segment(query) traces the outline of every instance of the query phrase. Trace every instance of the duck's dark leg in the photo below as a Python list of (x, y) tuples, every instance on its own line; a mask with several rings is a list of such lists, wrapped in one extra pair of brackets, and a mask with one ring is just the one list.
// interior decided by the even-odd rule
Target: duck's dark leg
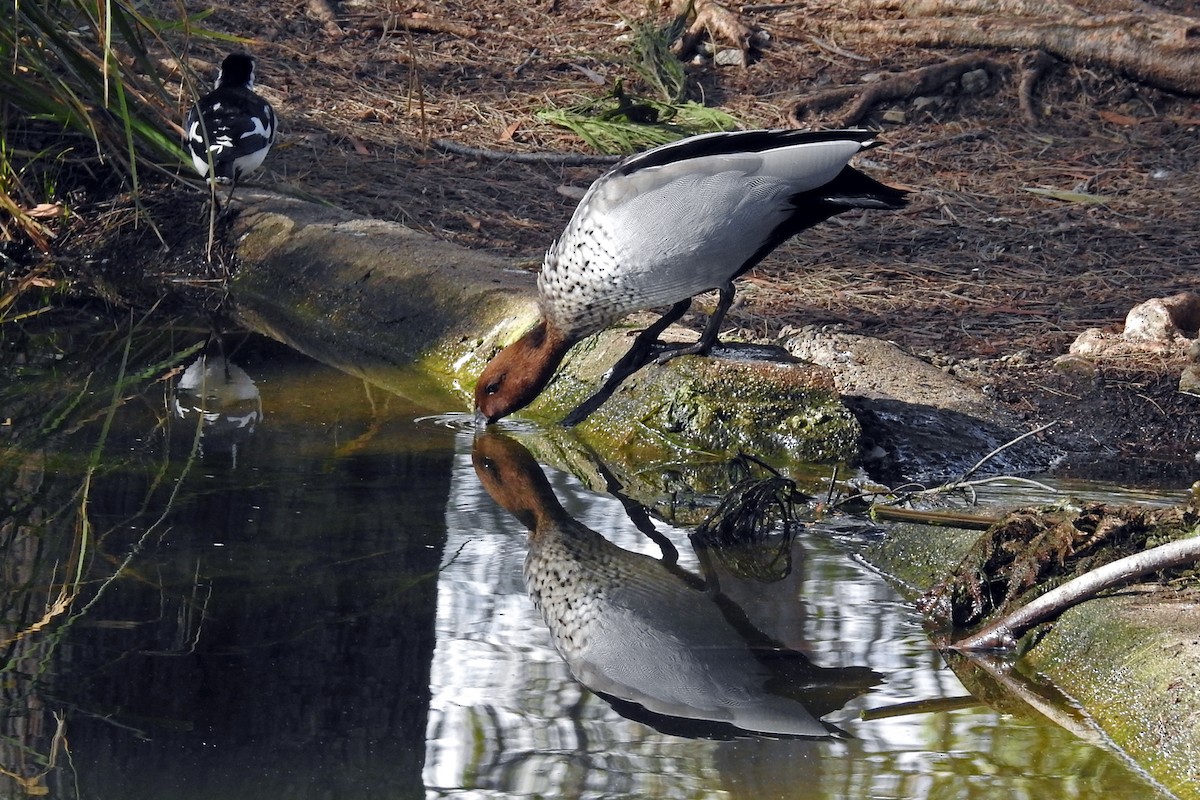
[(566, 427), (572, 427), (581, 422), (604, 403), (625, 379), (637, 371), (654, 357), (655, 350), (665, 346), (656, 339), (664, 330), (684, 315), (690, 306), (690, 298), (675, 304), (656, 321), (640, 333), (624, 356), (606, 373), (603, 384), (596, 392), (570, 412), (561, 423)]
[(711, 315), (704, 329), (699, 338), (694, 344), (674, 347), (657, 356), (656, 363), (661, 364), (682, 355), (706, 355), (718, 341), (719, 332), (725, 316), (733, 301), (735, 292), (733, 283), (731, 282), (720, 288), (718, 305)]

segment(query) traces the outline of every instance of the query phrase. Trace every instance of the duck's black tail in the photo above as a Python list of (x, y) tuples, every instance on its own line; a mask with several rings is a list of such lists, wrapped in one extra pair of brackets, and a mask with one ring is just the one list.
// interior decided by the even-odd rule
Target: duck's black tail
[(742, 267), (736, 275), (741, 275), (756, 265), (769, 253), (786, 240), (840, 213), (855, 209), (898, 210), (906, 206), (909, 190), (886, 185), (847, 165), (833, 180), (818, 188), (793, 195), (791, 199), (793, 213), (775, 229), (767, 240)]
[[(862, 208), (896, 210), (905, 207), (909, 190), (886, 185), (847, 165), (834, 180), (818, 189), (797, 195), (794, 200), (799, 211), (804, 205), (814, 203), (818, 206), (827, 204), (836, 208), (834, 214), (842, 210), (853, 208)], [(830, 214), (821, 219), (827, 219)]]

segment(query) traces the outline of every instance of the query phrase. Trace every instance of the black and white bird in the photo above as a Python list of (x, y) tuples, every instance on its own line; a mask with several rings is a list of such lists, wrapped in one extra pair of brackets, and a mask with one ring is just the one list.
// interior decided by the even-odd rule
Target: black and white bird
[[(601, 390), (567, 417), (565, 425), (582, 421), (623, 379), (656, 356), (660, 362), (682, 354), (705, 354), (716, 344), (721, 323), (734, 298), (734, 281), (786, 240), (834, 215), (854, 209), (900, 209), (908, 190), (886, 186), (847, 164), (854, 155), (877, 144), (871, 132), (863, 130), (800, 131), (790, 130), (753, 130), (693, 136), (628, 158), (597, 179), (580, 202), (561, 237), (547, 251), (538, 280), (539, 322), (530, 332), (495, 355), (476, 382), (475, 405), (481, 421), (492, 422), (526, 406), (540, 394), (572, 345), (635, 311), (669, 305), (670, 309), (636, 339), (632, 348), (613, 369)], [(719, 303), (696, 344), (667, 349), (656, 336), (685, 314), (694, 295), (719, 289)]]
[(255, 78), (255, 59), (247, 53), (232, 53), (224, 59), (213, 91), (203, 96), (191, 109), (186, 120), (186, 144), (197, 173), (211, 183), (231, 183), (228, 201), (241, 177), (261, 166), (275, 139), (277, 122), (273, 108), (267, 101), (253, 91)]

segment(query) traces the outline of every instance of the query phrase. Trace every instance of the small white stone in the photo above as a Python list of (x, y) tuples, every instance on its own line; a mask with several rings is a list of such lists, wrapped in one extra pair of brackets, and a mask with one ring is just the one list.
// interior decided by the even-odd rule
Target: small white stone
[(722, 66), (744, 66), (745, 62), (745, 55), (742, 50), (734, 48), (730, 48), (717, 52), (714, 60), (717, 65)]

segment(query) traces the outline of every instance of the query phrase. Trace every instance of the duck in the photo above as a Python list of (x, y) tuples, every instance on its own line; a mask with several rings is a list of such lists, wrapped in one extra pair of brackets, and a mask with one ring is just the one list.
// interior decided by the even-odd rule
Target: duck
[[(810, 131), (776, 129), (709, 133), (686, 138), (626, 158), (598, 178), (581, 199), (563, 233), (547, 250), (537, 281), (539, 319), (532, 329), (493, 356), (476, 381), (474, 396), (477, 423), (486, 425), (522, 409), (538, 397), (556, 372), (567, 352), (578, 342), (636, 311), (668, 306), (668, 310), (636, 337), (632, 346), (607, 375), (602, 388), (565, 418), (565, 425), (575, 425), (597, 408), (624, 379), (653, 359), (659, 363), (684, 355), (707, 355), (717, 343), (722, 320), (735, 298), (734, 282), (786, 240), (835, 215), (854, 209), (896, 210), (904, 207), (910, 190), (886, 185), (848, 165), (853, 156), (880, 144), (872, 131), (853, 129)], [(717, 289), (719, 302), (694, 344), (664, 345), (658, 335), (686, 313), (695, 294)]]
[(254, 91), (256, 62), (251, 55), (244, 53), (230, 53), (223, 61), (213, 90), (202, 97), (190, 110), (185, 122), (186, 145), (196, 172), (210, 183), (231, 183), (227, 201), (231, 200), (239, 179), (262, 165), (274, 142), (277, 130), (277, 119), (271, 104)]
[(517, 439), (487, 430), (474, 436), (472, 464), (487, 493), (528, 530), (528, 547), (522, 573), (528, 594), (548, 629), (554, 646), (577, 681), (604, 699), (620, 714), (674, 735), (713, 738), (749, 736), (827, 738), (842, 735), (838, 728), (822, 719), (880, 682), (881, 676), (865, 666), (821, 667), (799, 651), (788, 649), (754, 627), (746, 612), (712, 582), (667, 559), (627, 550), (575, 519), (561, 504), (540, 465)]

